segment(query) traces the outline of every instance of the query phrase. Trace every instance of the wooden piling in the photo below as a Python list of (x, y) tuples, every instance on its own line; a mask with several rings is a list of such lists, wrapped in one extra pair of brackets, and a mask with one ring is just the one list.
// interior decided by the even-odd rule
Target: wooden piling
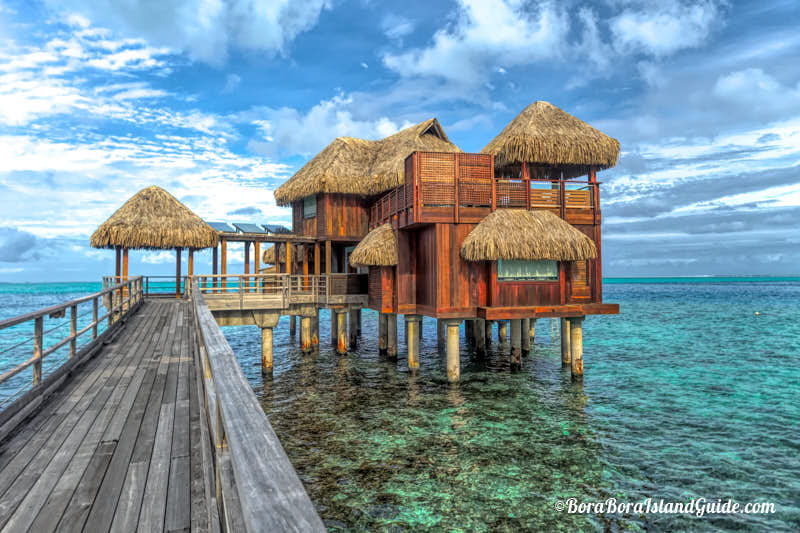
[(388, 332), (388, 321), (386, 313), (379, 313), (378, 322), (379, 351), (379, 355), (386, 355), (387, 350)]
[(301, 348), (303, 352), (307, 353), (312, 351), (311, 334), (311, 318), (303, 316), (301, 319)]
[(314, 316), (311, 319), (311, 339), (312, 347), (318, 350), (319, 340), (319, 309), (317, 309)]
[(421, 315), (405, 315), (406, 329), (407, 335), (406, 339), (407, 343), (408, 359), (408, 369), (411, 371), (416, 371), (419, 367), (419, 354), (420, 336), (419, 327), (421, 320)]
[(486, 320), (485, 323), (485, 333), (484, 338), (487, 345), (491, 343), (492, 333), (492, 321)]
[(356, 310), (356, 314), (357, 334), (359, 337), (362, 333), (362, 308), (361, 310), (360, 308)]
[(387, 314), (387, 357), (396, 360), (398, 355), (397, 326), (397, 314)]
[(501, 343), (506, 343), (508, 338), (508, 321), (497, 321), (498, 331), (498, 341)]
[(529, 334), (531, 345), (535, 345), (535, 330), (536, 318), (530, 318), (529, 321)]
[(511, 364), (512, 368), (518, 368), (521, 364), (521, 319), (510, 319), (511, 331)]
[(261, 359), (261, 371), (262, 375), (268, 375), (272, 373), (273, 367), (273, 332), (272, 328), (261, 328), (261, 350), (262, 354)]
[(290, 336), (295, 336), (296, 334), (296, 316), (294, 315), (290, 315), (289, 320), (289, 332)]
[(452, 383), (458, 382), (460, 378), (460, 359), (459, 332), (460, 320), (448, 320), (446, 326), (446, 345), (447, 373), (448, 381)]
[(346, 354), (348, 350), (347, 325), (347, 309), (335, 309), (337, 324), (337, 352), (340, 354)]
[(437, 347), (440, 352), (444, 351), (445, 346), (446, 328), (446, 321), (443, 319), (437, 319)]
[(560, 330), (561, 350), (562, 366), (570, 366), (571, 362), (570, 339), (570, 321), (566, 318), (560, 318)]
[(353, 349), (357, 347), (358, 341), (358, 309), (351, 309), (349, 312), (349, 344)]
[(569, 333), (570, 341), (571, 363), (571, 373), (573, 381), (579, 381), (583, 379), (582, 340), (582, 323), (585, 317), (575, 317), (569, 319)]
[(473, 330), (474, 338), (474, 343), (476, 354), (480, 356), (485, 355), (486, 351), (486, 339), (485, 335), (486, 327), (484, 319), (475, 319), (474, 323), (475, 322)]
[(521, 350), (523, 355), (527, 355), (530, 351), (531, 347), (530, 328), (530, 319), (521, 319)]
[(472, 319), (465, 319), (464, 322), (465, 339), (469, 345), (474, 345), (474, 323)]

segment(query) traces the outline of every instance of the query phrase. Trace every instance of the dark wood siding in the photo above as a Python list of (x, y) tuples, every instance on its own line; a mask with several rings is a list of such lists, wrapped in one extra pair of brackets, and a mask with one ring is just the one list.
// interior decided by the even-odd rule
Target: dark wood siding
[(319, 194), (318, 208), (317, 234), (320, 238), (347, 239), (357, 241), (363, 238), (368, 231), (368, 209), (366, 203), (359, 197), (351, 195), (333, 194)]

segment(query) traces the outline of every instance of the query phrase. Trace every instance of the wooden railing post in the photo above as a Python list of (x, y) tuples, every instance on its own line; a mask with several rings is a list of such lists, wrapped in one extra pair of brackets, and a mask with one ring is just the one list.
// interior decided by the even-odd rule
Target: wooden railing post
[(93, 300), (93, 310), (92, 321), (93, 325), (92, 330), (92, 337), (94, 341), (97, 338), (98, 334), (98, 314), (99, 306), (98, 299), (96, 296)]
[(71, 341), (70, 339), (69, 357), (70, 359), (74, 358), (76, 354), (77, 340), (76, 336), (77, 334), (77, 305), (70, 306), (70, 333)]
[(42, 376), (42, 357), (43, 335), (43, 317), (40, 316), (35, 319), (34, 334), (34, 343), (33, 356), (35, 360), (33, 367), (33, 385), (36, 386), (41, 382)]

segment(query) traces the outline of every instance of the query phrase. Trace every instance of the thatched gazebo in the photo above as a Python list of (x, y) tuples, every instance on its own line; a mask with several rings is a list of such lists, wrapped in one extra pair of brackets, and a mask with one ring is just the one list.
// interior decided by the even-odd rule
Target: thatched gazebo
[[(189, 248), (189, 275), (193, 275), (193, 251), (216, 246), (219, 239), (217, 232), (168, 192), (156, 186), (144, 188), (133, 196), (93, 233), (90, 246), (97, 248), (115, 249), (117, 253), (117, 262), (116, 275), (124, 280), (128, 278), (128, 249), (160, 250), (175, 249), (177, 261), (176, 270), (176, 294), (180, 294), (181, 260), (181, 248)], [(122, 252), (122, 270), (120, 273), (120, 252)]]
[(338, 137), (275, 191), (276, 202), (282, 206), (317, 193), (338, 193), (365, 196), (376, 195), (401, 185), (404, 179), (404, 161), (409, 154), (416, 151), (461, 152), (459, 148), (448, 139), (437, 119), (432, 118), (383, 139), (375, 141), (346, 137)]
[(528, 106), (501, 131), (481, 152), (494, 155), (496, 169), (501, 173), (514, 170), (522, 163), (530, 163), (532, 177), (549, 178), (571, 178), (587, 174), (592, 169), (601, 170), (616, 166), (620, 148), (619, 142), (570, 114), (546, 101), (536, 101)]
[(357, 267), (368, 266), (393, 266), (398, 264), (398, 248), (397, 239), (394, 230), (390, 224), (386, 223), (370, 231), (355, 248), (350, 255), (350, 264)]
[(597, 248), (591, 239), (550, 211), (531, 211), (519, 209), (500, 209), (485, 217), (465, 238), (461, 247), (461, 256), (468, 261), (523, 260), (579, 261), (596, 258)]

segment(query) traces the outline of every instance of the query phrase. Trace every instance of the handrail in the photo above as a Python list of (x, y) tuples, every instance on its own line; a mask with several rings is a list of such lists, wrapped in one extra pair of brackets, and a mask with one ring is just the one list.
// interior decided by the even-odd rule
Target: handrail
[(216, 497), (221, 519), (228, 531), (275, 531), (322, 532), (326, 530), (292, 465), (281, 445), (243, 372), (233, 351), (222, 333), (206, 303), (196, 276), (192, 281), (192, 298), (195, 327), (197, 332), (195, 348), (199, 355), (207, 419), (214, 447)]
[[(64, 378), (66, 372), (88, 353), (94, 350), (107, 335), (113, 326), (137, 308), (143, 299), (142, 280), (141, 276), (131, 278), (122, 283), (107, 286), (98, 292), (49, 307), (0, 321), (0, 331), (33, 321), (33, 335), (11, 346), (0, 347), (0, 355), (6, 358), (26, 344), (32, 343), (31, 355), (13, 367), (0, 374), (0, 384), (4, 384), (26, 369), (33, 367), (32, 380), (18, 388), (15, 392), (0, 400), (0, 406), (4, 408), (0, 414), (0, 433), (5, 433), (12, 418), (18, 421), (20, 412), (26, 412), (34, 407)], [(67, 359), (51, 370), (47, 376), (43, 376), (43, 360), (67, 345)], [(60, 318), (66, 315), (69, 308), (69, 320), (45, 330), (45, 317)], [(69, 324), (69, 333), (49, 343), (45, 342), (54, 332)], [(78, 329), (78, 319), (91, 313), (91, 320)], [(79, 313), (79, 305), (92, 302), (91, 309)], [(91, 331), (91, 339), (79, 346), (78, 340)], [(99, 310), (101, 299), (108, 311), (101, 316)], [(100, 327), (106, 320), (108, 325), (101, 333)]]

